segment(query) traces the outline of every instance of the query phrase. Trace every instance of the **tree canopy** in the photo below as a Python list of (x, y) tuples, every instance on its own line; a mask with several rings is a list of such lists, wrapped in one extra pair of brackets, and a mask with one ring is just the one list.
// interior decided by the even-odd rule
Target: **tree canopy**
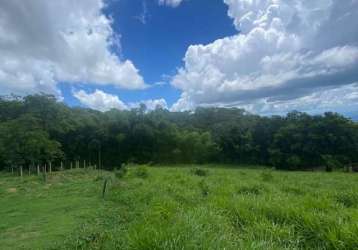
[(51, 162), (83, 160), (101, 165), (109, 169), (127, 162), (144, 163), (243, 163), (271, 165), (283, 169), (309, 169), (326, 165), (328, 161), (343, 165), (358, 161), (358, 124), (338, 113), (326, 113), (322, 115), (311, 115), (295, 111), (283, 116), (264, 117), (248, 113), (244, 110), (235, 108), (199, 108), (192, 112), (172, 112), (159, 108), (153, 111), (147, 111), (145, 106), (130, 110), (112, 110), (103, 112), (82, 108), (71, 108), (56, 100), (54, 96), (41, 94), (22, 97), (0, 97), (0, 169), (16, 166), (26, 166)]

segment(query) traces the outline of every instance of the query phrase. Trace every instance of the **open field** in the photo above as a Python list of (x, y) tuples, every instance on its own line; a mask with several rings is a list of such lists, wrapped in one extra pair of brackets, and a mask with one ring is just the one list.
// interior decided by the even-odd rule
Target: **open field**
[[(249, 249), (358, 249), (358, 175), (342, 173), (282, 172), (246, 167), (228, 168), (210, 166), (198, 169), (194, 167), (136, 167), (132, 166), (124, 177), (117, 179), (113, 173), (79, 169), (53, 173), (45, 184), (41, 178), (34, 176), (14, 177), (7, 174), (0, 174), (0, 249)], [(102, 190), (105, 177), (110, 179), (105, 198), (102, 198)]]

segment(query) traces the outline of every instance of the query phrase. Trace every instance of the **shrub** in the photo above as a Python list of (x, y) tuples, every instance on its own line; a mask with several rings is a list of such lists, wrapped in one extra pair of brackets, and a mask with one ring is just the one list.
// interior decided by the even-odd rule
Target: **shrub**
[(289, 169), (299, 169), (297, 168), (301, 165), (301, 161), (300, 157), (299, 157), (295, 155), (288, 157), (287, 162)]
[(138, 166), (140, 167), (136, 167), (134, 172), (135, 176), (139, 177), (140, 178), (147, 178), (149, 175), (148, 171), (148, 167), (144, 166)]
[(120, 179), (121, 178), (122, 178), (127, 174), (128, 170), (128, 169), (125, 164), (122, 164), (121, 168), (119, 169), (115, 169), (115, 174), (116, 178)]
[(330, 155), (321, 155), (321, 157), (325, 165), (326, 169), (327, 172), (331, 172), (335, 169), (340, 168), (342, 168), (342, 165), (334, 156)]
[(202, 176), (207, 176), (209, 174), (208, 170), (201, 168), (197, 168), (199, 167), (191, 169), (191, 173), (194, 175), (200, 176), (204, 177)]

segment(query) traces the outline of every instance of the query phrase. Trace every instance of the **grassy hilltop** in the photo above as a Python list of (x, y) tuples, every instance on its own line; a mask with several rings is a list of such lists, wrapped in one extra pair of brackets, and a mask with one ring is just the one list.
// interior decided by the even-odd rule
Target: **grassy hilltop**
[[(33, 176), (15, 177), (8, 174), (0, 174), (0, 245), (2, 250), (11, 249), (303, 249), (358, 249), (358, 175), (342, 173), (294, 172), (282, 172), (258, 169), (249, 166), (233, 168), (208, 166), (204, 167), (154, 167), (132, 166), (124, 176), (109, 172), (78, 169), (52, 173), (45, 182), (41, 177)], [(110, 180), (103, 199), (102, 192), (105, 179)]]

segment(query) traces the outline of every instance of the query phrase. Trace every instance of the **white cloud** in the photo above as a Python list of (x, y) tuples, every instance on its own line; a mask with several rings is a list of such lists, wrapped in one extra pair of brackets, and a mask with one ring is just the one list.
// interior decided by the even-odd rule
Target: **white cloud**
[(191, 110), (195, 109), (195, 104), (191, 101), (190, 97), (185, 93), (187, 92), (183, 92), (181, 96), (177, 102), (173, 104), (170, 110), (174, 112), (179, 112)]
[(93, 93), (87, 93), (83, 90), (75, 91), (73, 91), (73, 95), (83, 104), (89, 108), (101, 111), (107, 111), (111, 109), (116, 109), (123, 110), (128, 109), (127, 105), (124, 104), (117, 96), (106, 93), (100, 90), (96, 89)]
[[(312, 113), (320, 113), (328, 111), (335, 111), (343, 113), (352, 114), (356, 113), (358, 109), (358, 83), (352, 83), (354, 84), (345, 85), (338, 87), (321, 88), (297, 98), (279, 100), (281, 99), (264, 98), (227, 103), (221, 102), (213, 104), (207, 104), (201, 105), (208, 107), (212, 106), (227, 107), (233, 107), (233, 106), (241, 108), (253, 113), (259, 113), (265, 115), (271, 115), (276, 114), (281, 115), (294, 110)], [(185, 92), (183, 96), (171, 107), (171, 111), (185, 111), (192, 110), (197, 106), (185, 97)]]
[[(183, 110), (192, 108), (198, 105), (221, 105), (228, 106), (233, 105), (248, 106), (256, 112), (263, 112), (263, 106), (268, 109), (277, 110), (276, 106), (284, 108), (283, 104), (287, 102), (287, 107), (291, 107), (290, 102), (300, 103), (306, 98), (324, 99), (319, 93), (325, 89), (337, 90), (336, 94), (344, 94), (339, 89), (347, 85), (356, 90), (356, 85), (349, 85), (358, 81), (358, 27), (355, 20), (358, 15), (358, 1), (319, 0), (315, 1), (307, 0), (223, 0), (229, 7), (228, 14), (234, 21), (239, 34), (217, 40), (210, 44), (204, 45), (193, 45), (188, 48), (184, 58), (184, 67), (180, 68), (172, 80), (172, 85), (183, 91), (181, 98), (173, 105), (173, 109)], [(251, 105), (257, 102), (261, 105)]]
[(120, 100), (118, 96), (107, 93), (101, 90), (96, 89), (93, 93), (88, 93), (84, 90), (72, 91), (74, 96), (80, 101), (80, 103), (89, 108), (101, 111), (103, 112), (112, 109), (125, 110), (129, 109), (138, 108), (141, 104), (145, 104), (148, 111), (155, 110), (158, 106), (164, 109), (168, 109), (168, 106), (166, 100), (162, 98), (158, 99), (153, 99), (145, 100), (137, 102), (132, 102), (127, 104)]
[(102, 10), (105, 6), (103, 0), (80, 0), (76, 1), (68, 0), (55, 1), (41, 0), (28, 1), (16, 0), (0, 1), (0, 92), (5, 93), (13, 92), (23, 94), (41, 91), (53, 93), (59, 93), (55, 85), (59, 82), (78, 82), (93, 83), (99, 85), (105, 85), (110, 84), (121, 88), (132, 89), (141, 89), (145, 87), (144, 82), (138, 71), (130, 60), (121, 60), (112, 50), (119, 46), (118, 37), (111, 28), (111, 20), (103, 14)]
[(164, 5), (172, 7), (178, 7), (181, 3), (184, 0), (160, 0), (157, 2), (161, 5)]
[(262, 99), (254, 101), (251, 103), (247, 103), (239, 106), (251, 112), (258, 112), (262, 114), (279, 114), (286, 113), (293, 110), (299, 110), (312, 113), (322, 112), (335, 110), (341, 112), (350, 113), (358, 110), (358, 83), (345, 85), (335, 88), (323, 89), (295, 99), (285, 100), (270, 101), (266, 99)]

